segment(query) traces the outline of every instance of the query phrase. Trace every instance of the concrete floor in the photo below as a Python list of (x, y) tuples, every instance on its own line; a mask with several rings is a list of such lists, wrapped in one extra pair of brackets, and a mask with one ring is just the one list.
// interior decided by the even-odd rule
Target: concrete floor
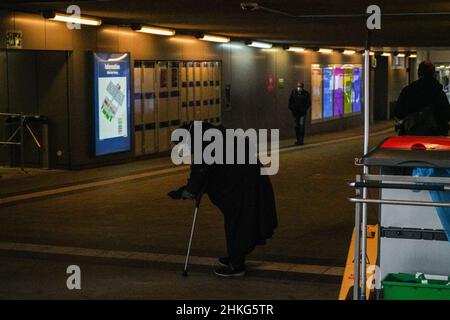
[(82, 262), (76, 262), (81, 270), (81, 290), (68, 290), (66, 284), (67, 279), (66, 268), (74, 263), (69, 260), (62, 261), (58, 260), (34, 259), (24, 257), (18, 258), (12, 258), (0, 257), (0, 299), (7, 299), (118, 299), (167, 299), (200, 300), (218, 299), (223, 300), (246, 299), (282, 300), (307, 299), (335, 299), (339, 284), (322, 282), (302, 281), (272, 277), (248, 276), (237, 279), (224, 279), (216, 277), (205, 271), (191, 271), (188, 277), (182, 277), (180, 270), (173, 266), (167, 266), (163, 268), (156, 266), (150, 268)]
[[(185, 251), (192, 216), (193, 204), (189, 201), (173, 201), (166, 196), (167, 192), (185, 184), (187, 171), (148, 176), (51, 195), (0, 205), (0, 242), (36, 244), (182, 255)], [(339, 279), (321, 281), (313, 277), (288, 278), (281, 273), (269, 274), (249, 274), (245, 279), (229, 281), (215, 278), (209, 269), (194, 269), (189, 279), (181, 279), (178, 265), (162, 268), (158, 266), (112, 265), (107, 262), (82, 260), (83, 290), (75, 292), (65, 289), (66, 266), (80, 262), (67, 257), (36, 256), (0, 251), (1, 298), (91, 298), (232, 299), (336, 299), (339, 288)], [(333, 139), (347, 137), (330, 134), (308, 139), (307, 143), (318, 143), (310, 147), (280, 153), (280, 172), (272, 178), (277, 203), (279, 226), (274, 237), (266, 246), (257, 248), (249, 259), (337, 267), (344, 266), (354, 221), (353, 208), (346, 199), (354, 191), (345, 184), (361, 170), (353, 165), (355, 158), (361, 155), (362, 139), (329, 143)], [(56, 189), (62, 186), (83, 184), (104, 179), (109, 176), (124, 176), (167, 166), (166, 158), (110, 167), (72, 172), (38, 172), (28, 176), (6, 175), (0, 190), (3, 198), (13, 195)], [(217, 257), (225, 253), (222, 216), (206, 197), (201, 207), (192, 254), (201, 257)], [(371, 139), (373, 146), (386, 137), (386, 133), (376, 135)], [(348, 137), (357, 135), (349, 131)], [(374, 220), (373, 210), (369, 220)]]

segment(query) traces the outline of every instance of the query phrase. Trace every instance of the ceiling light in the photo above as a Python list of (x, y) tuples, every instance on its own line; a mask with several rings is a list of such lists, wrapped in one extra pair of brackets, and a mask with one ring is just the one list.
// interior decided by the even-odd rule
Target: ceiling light
[(198, 38), (201, 40), (206, 41), (207, 41), (223, 43), (227, 43), (230, 42), (230, 38), (221, 36), (212, 35), (208, 34), (205, 34)]
[(352, 55), (356, 53), (356, 51), (354, 50), (344, 50), (343, 53), (345, 55)]
[(272, 48), (272, 44), (268, 43), (255, 41), (251, 41), (248, 45), (248, 46), (258, 48), (264, 49), (268, 49)]
[(98, 26), (102, 24), (102, 20), (98, 18), (93, 17), (81, 16), (76, 16), (67, 14), (51, 12), (44, 12), (44, 17), (50, 20), (55, 21), (78, 24), (96, 26)]
[(304, 52), (306, 49), (302, 47), (290, 46), (289, 46), (287, 50), (287, 51), (298, 52)]
[(405, 57), (405, 54), (403, 53), (399, 53), (395, 56), (397, 57), (401, 57), (399, 58)]
[(320, 53), (325, 54), (330, 54), (334, 51), (331, 49), (329, 49), (321, 48), (317, 51)]
[(135, 25), (131, 27), (131, 28), (135, 31), (143, 33), (147, 33), (152, 34), (164, 36), (171, 36), (175, 35), (176, 31), (172, 29), (158, 27), (148, 26)]
[(387, 57), (391, 56), (391, 53), (385, 52), (380, 55), (383, 56)]
[(417, 58), (417, 54), (411, 54), (410, 53), (409, 58)]

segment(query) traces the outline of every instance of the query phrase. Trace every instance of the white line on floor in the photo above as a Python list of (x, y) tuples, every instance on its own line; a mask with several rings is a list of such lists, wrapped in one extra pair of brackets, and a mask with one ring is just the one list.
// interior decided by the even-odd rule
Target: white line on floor
[[(89, 257), (126, 260), (159, 263), (166, 263), (183, 264), (186, 256), (170, 254), (162, 254), (147, 252), (121, 251), (74, 247), (33, 244), (24, 243), (0, 242), (0, 250), (5, 251), (48, 254), (55, 255), (64, 255), (77, 257)], [(247, 263), (248, 267), (255, 270), (274, 271), (296, 273), (302, 273), (318, 275), (338, 276), (342, 276), (344, 271), (344, 267), (339, 267), (315, 265), (275, 262), (249, 260)], [(212, 266), (216, 264), (216, 258), (206, 257), (191, 256), (189, 261), (191, 265), (204, 266)]]
[(166, 174), (170, 174), (185, 171), (190, 168), (186, 166), (181, 166), (179, 167), (173, 167), (165, 169), (158, 170), (135, 174), (114, 178), (93, 182), (77, 184), (72, 186), (60, 187), (53, 189), (17, 195), (3, 198), (0, 198), (0, 205), (18, 201), (25, 200), (64, 193), (68, 192), (77, 191), (89, 188), (102, 186), (134, 180), (144, 178)]

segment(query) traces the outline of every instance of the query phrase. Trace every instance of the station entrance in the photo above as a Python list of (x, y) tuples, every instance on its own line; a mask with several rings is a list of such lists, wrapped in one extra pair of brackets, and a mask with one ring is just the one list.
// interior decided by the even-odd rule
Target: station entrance
[(200, 120), (212, 123), (216, 125), (221, 123), (221, 93), (222, 89), (221, 72), (221, 61), (135, 61), (134, 68), (134, 121), (135, 155), (139, 156), (169, 151), (171, 143), (170, 139), (172, 131), (182, 125), (194, 120)]

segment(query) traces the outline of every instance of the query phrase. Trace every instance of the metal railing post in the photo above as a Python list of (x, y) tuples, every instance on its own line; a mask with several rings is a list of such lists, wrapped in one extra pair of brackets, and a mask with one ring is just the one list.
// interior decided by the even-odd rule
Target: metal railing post
[(24, 169), (25, 165), (24, 144), (24, 133), (25, 135), (24, 126), (25, 118), (22, 113), (20, 117), (20, 153), (21, 169), (23, 173), (26, 170)]
[[(361, 213), (361, 203), (355, 203), (355, 239), (354, 246), (355, 244), (354, 251), (354, 277), (353, 296), (353, 300), (359, 300), (359, 295), (360, 263), (360, 235)], [(361, 192), (359, 188), (355, 188), (356, 196), (359, 197)], [(361, 178), (358, 174), (355, 181), (360, 182)]]

